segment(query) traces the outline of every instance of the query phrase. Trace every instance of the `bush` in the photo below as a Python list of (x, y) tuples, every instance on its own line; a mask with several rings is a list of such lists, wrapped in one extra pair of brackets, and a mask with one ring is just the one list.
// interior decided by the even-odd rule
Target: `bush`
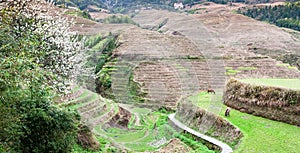
[(103, 23), (112, 24), (112, 23), (115, 24), (127, 23), (129, 24), (138, 25), (128, 16), (121, 15), (119, 16), (113, 15), (111, 16), (110, 16), (102, 20)]
[(24, 135), (21, 139), (21, 150), (24, 152), (70, 152), (72, 148), (76, 141), (77, 131), (77, 124), (79, 121), (78, 114), (60, 109), (53, 106), (49, 106), (45, 108), (32, 108), (29, 112), (26, 108), (27, 113), (23, 113), (25, 117), (21, 120), (24, 122)]

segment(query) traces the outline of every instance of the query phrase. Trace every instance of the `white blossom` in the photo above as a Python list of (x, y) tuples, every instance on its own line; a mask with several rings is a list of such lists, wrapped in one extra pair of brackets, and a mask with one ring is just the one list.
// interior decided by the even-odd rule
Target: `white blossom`
[[(78, 37), (76, 32), (69, 29), (74, 25), (74, 20), (64, 17), (60, 12), (55, 10), (56, 9), (52, 2), (49, 2), (37, 0), (4, 0), (0, 2), (0, 8), (6, 8), (15, 9), (17, 14), (22, 16), (25, 18), (17, 18), (15, 19), (25, 23), (24, 25), (20, 24), (16, 24), (14, 27), (15, 31), (22, 33), (23, 32), (30, 31), (34, 34), (41, 37), (41, 44), (36, 52), (44, 52), (43, 56), (36, 59), (36, 63), (37, 62), (42, 65), (43, 69), (59, 76), (55, 79), (49, 81), (53, 88), (60, 92), (62, 92), (65, 88), (67, 78), (70, 78), (74, 80), (79, 76), (91, 76), (94, 72), (93, 68), (85, 68), (87, 56), (85, 54), (86, 49), (83, 47), (83, 43), (77, 41)], [(34, 19), (33, 23), (23, 21), (26, 19)]]

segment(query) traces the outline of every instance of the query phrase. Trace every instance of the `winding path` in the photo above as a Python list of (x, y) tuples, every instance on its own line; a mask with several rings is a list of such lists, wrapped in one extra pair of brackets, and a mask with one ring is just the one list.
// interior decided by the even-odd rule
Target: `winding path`
[(175, 125), (184, 130), (196, 136), (201, 138), (214, 144), (218, 146), (222, 149), (222, 152), (220, 153), (229, 153), (233, 152), (232, 148), (226, 144), (216, 139), (200, 133), (188, 127), (179, 121), (175, 118), (175, 113), (171, 114), (168, 117)]

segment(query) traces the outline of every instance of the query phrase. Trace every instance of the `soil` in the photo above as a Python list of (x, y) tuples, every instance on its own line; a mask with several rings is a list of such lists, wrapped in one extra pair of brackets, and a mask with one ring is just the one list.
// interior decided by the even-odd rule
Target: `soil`
[(155, 153), (182, 153), (191, 151), (191, 149), (178, 139), (174, 138), (176, 139), (171, 139), (169, 143), (164, 147), (162, 148), (158, 151), (154, 152)]

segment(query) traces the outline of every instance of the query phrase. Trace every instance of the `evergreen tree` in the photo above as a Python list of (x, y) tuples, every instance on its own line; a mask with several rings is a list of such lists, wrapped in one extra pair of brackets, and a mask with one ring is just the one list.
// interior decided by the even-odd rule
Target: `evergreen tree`
[(251, 9), (247, 9), (244, 11), (239, 10), (239, 12), (247, 16), (263, 21), (267, 21), (281, 27), (284, 27), (289, 28), (300, 31), (300, 7), (299, 2), (295, 2), (293, 3), (286, 3), (286, 5), (272, 6), (274, 7), (269, 6), (261, 7), (255, 7)]

